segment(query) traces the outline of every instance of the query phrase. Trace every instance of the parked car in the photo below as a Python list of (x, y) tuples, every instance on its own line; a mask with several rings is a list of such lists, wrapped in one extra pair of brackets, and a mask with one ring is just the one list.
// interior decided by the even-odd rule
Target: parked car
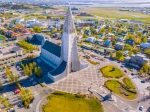
[(127, 73), (127, 70), (124, 70), (125, 73)]
[(119, 61), (116, 63), (120, 63), (120, 61)]
[(20, 89), (18, 88), (14, 88), (14, 92), (15, 94), (19, 94), (20, 93)]
[(21, 108), (24, 106), (22, 102), (21, 101), (18, 105), (18, 107), (22, 107)]
[(132, 76), (134, 76), (134, 73), (131, 73)]
[(143, 106), (140, 106), (139, 109), (141, 111), (143, 111)]
[(143, 81), (142, 79), (141, 83), (145, 83), (144, 79)]

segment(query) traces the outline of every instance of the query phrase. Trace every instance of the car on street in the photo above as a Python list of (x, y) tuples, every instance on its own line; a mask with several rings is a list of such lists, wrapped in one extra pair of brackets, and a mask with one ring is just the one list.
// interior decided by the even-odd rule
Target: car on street
[(142, 79), (141, 83), (145, 83), (144, 79), (143, 81)]
[(35, 85), (38, 83), (35, 81), (33, 81), (32, 84)]
[(127, 73), (127, 70), (124, 70), (125, 73)]
[(21, 101), (18, 105), (18, 107), (22, 107), (21, 108), (24, 106), (22, 102)]
[(139, 109), (141, 111), (143, 111), (143, 106), (140, 106)]
[(18, 88), (14, 88), (14, 92), (15, 94), (19, 94), (20, 93), (20, 89)]
[(134, 73), (131, 73), (132, 76), (134, 76)]
[(121, 65), (121, 69), (122, 68), (125, 66)]
[(4, 75), (3, 73), (3, 78), (5, 78), (5, 80), (8, 76), (9, 75), (5, 73)]
[(116, 63), (120, 63), (120, 61), (119, 61)]

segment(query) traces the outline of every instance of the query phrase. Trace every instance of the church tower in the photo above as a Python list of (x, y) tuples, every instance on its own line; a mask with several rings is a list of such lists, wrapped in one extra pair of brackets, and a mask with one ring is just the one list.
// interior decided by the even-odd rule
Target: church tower
[(66, 61), (67, 63), (67, 75), (72, 72), (79, 71), (80, 69), (80, 62), (78, 56), (77, 42), (76, 37), (76, 31), (73, 18), (72, 13), (70, 7), (69, 7), (67, 11), (66, 17), (63, 29), (62, 41), (61, 52), (61, 59), (62, 61)]

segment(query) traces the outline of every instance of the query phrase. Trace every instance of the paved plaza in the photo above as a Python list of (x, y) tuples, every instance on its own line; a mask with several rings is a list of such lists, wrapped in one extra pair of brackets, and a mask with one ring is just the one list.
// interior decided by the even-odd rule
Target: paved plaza
[[(104, 78), (101, 73), (98, 72), (98, 67), (90, 65), (89, 67), (78, 72), (75, 72), (69, 75), (69, 76), (62, 80), (57, 82), (50, 85), (49, 86), (49, 87), (54, 89), (63, 91), (71, 93), (76, 93), (81, 92), (79, 93), (87, 94), (89, 93), (88, 89), (90, 86), (90, 90), (100, 96), (96, 96), (101, 98), (106, 96), (110, 92), (103, 86), (104, 80)], [(108, 103), (110, 105), (111, 103), (111, 108), (116, 112), (120, 112), (129, 110), (134, 112), (138, 111), (137, 110), (138, 105), (136, 100), (134, 101), (127, 101), (115, 95), (112, 95), (112, 101), (106, 101), (102, 102), (102, 104), (106, 110), (104, 111), (109, 112), (110, 112), (108, 106), (107, 108)]]

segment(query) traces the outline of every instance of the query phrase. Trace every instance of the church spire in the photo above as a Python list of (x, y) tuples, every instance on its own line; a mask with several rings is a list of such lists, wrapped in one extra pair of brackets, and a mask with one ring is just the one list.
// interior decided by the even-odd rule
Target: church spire
[(66, 14), (66, 17), (64, 25), (64, 30), (63, 28), (64, 32), (71, 34), (71, 33), (75, 33), (75, 27), (73, 17), (72, 12), (70, 7), (69, 6)]

